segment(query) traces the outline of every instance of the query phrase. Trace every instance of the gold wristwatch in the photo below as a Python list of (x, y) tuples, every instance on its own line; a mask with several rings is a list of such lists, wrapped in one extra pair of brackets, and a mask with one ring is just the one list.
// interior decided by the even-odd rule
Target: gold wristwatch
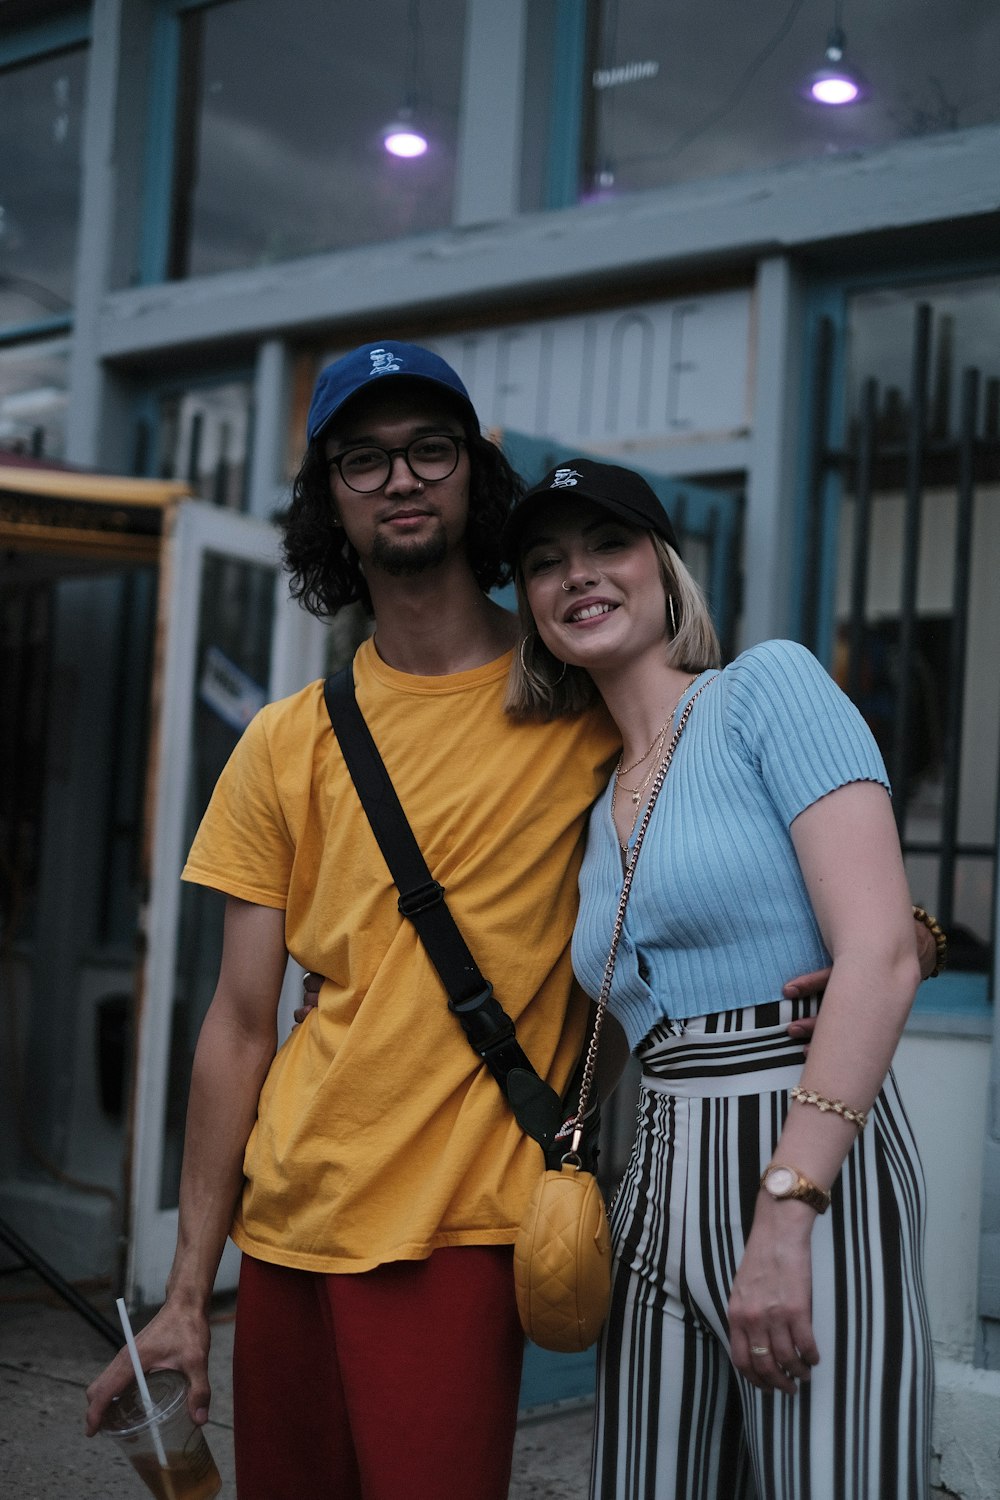
[(760, 1186), (777, 1200), (797, 1199), (806, 1203), (819, 1214), (825, 1212), (831, 1202), (831, 1194), (793, 1168), (785, 1165), (773, 1163), (765, 1169), (760, 1181)]

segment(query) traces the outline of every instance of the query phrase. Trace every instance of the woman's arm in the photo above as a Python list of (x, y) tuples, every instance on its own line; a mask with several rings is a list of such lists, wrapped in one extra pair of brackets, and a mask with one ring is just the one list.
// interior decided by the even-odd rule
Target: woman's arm
[[(791, 825), (792, 839), (822, 935), (834, 962), (801, 1083), (824, 1097), (866, 1113), (880, 1090), (920, 981), (909, 894), (889, 799), (881, 785), (860, 781), (837, 789), (807, 808)], [(738, 1369), (758, 1384), (791, 1392), (819, 1357), (811, 1327), (811, 1234), (816, 1211), (798, 1200), (776, 1201), (761, 1189), (744, 1258), (736, 1278), (730, 1305), (731, 1358)], [(833, 1112), (793, 1102), (772, 1161), (790, 1166), (824, 1189), (832, 1185), (856, 1137), (856, 1127)], [(751, 1345), (773, 1351), (768, 1358), (751, 1355)]]
[[(144, 1368), (168, 1367), (182, 1370), (189, 1380), (188, 1405), (197, 1422), (206, 1421), (210, 1396), (207, 1366), (209, 1343), (208, 1309), (215, 1278), (241, 1188), (244, 1150), (256, 1117), (260, 1089), (275, 1051), (277, 1006), (285, 967), (284, 912), (227, 898), (223, 952), (219, 981), (199, 1036), (193, 1065), (180, 1189), (178, 1239), (164, 1306), (136, 1338)], [(87, 1433), (97, 1431), (110, 1400), (130, 1383), (133, 1374), (127, 1353), (123, 1350), (88, 1389)]]

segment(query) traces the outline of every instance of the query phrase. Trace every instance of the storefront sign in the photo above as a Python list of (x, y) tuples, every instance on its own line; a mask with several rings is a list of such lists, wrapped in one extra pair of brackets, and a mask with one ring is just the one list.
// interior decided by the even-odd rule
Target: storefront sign
[(735, 435), (749, 430), (749, 377), (752, 292), (747, 288), (694, 298), (637, 305), (426, 340), (461, 373), (484, 425), (550, 438), (564, 445), (606, 448), (650, 441), (659, 446), (672, 441)]

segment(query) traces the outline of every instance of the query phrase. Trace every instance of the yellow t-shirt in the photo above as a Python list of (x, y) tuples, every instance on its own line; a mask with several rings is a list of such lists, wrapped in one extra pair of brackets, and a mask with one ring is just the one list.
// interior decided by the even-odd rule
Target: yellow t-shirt
[[(300, 964), (325, 976), (318, 1007), (279, 1049), (266, 1078), (244, 1160), (245, 1187), (232, 1232), (239, 1247), (265, 1261), (316, 1271), (361, 1271), (386, 1261), (423, 1258), (441, 1245), (510, 1243), (541, 1165), (538, 1145), (523, 1135), (491, 1074), (473, 1053), (412, 924), (398, 914), (395, 888), (343, 762), (318, 683), (267, 707), (251, 722), (218, 782), (182, 877), (284, 912), (287, 949)], [(609, 720), (596, 713), (548, 724), (512, 724), (501, 711), (510, 654), (473, 671), (423, 678), (389, 669), (366, 641), (354, 660), (357, 696), (422, 851), (484, 975), (517, 1025), (518, 1039), (540, 1075), (562, 1091), (581, 1046), (587, 1003), (573, 982), (569, 948), (587, 809), (606, 781), (616, 744)]]

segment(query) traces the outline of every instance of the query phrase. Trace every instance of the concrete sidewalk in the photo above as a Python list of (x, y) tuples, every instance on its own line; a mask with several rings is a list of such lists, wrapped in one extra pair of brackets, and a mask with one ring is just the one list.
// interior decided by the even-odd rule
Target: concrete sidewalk
[[(47, 1292), (32, 1275), (18, 1273), (0, 1278), (0, 1495), (6, 1500), (135, 1500), (147, 1493), (128, 1464), (101, 1435), (89, 1441), (83, 1436), (84, 1389), (110, 1356), (110, 1345), (79, 1316)], [(584, 1500), (589, 1469), (591, 1410), (578, 1408), (523, 1421), (519, 1430), (510, 1494), (511, 1500)], [(214, 1394), (207, 1438), (223, 1478), (222, 1496), (230, 1500), (236, 1495), (233, 1470), (232, 1417), (229, 1371), (233, 1333), (232, 1311), (222, 1306), (214, 1322), (211, 1373)], [(101, 1313), (115, 1321), (113, 1301), (105, 1294), (92, 1298)], [(449, 1493), (448, 1476), (442, 1476), (442, 1497)]]
[[(110, 1442), (100, 1436), (88, 1441), (83, 1434), (84, 1390), (112, 1352), (102, 1337), (26, 1272), (0, 1278), (0, 1497), (4, 1500), (137, 1500), (147, 1492)], [(519, 1426), (509, 1500), (586, 1500), (590, 1457), (591, 1409), (577, 1406), (524, 1418)], [(222, 1497), (235, 1500), (230, 1371), (233, 1331), (232, 1305), (221, 1305), (214, 1320), (211, 1374), (214, 1395), (207, 1437), (223, 1479)], [(115, 1322), (113, 1300), (105, 1294), (92, 1298), (101, 1313)], [(943, 1500), (948, 1491), (933, 1489), (932, 1500)], [(449, 1494), (448, 1476), (442, 1476), (442, 1498)]]

